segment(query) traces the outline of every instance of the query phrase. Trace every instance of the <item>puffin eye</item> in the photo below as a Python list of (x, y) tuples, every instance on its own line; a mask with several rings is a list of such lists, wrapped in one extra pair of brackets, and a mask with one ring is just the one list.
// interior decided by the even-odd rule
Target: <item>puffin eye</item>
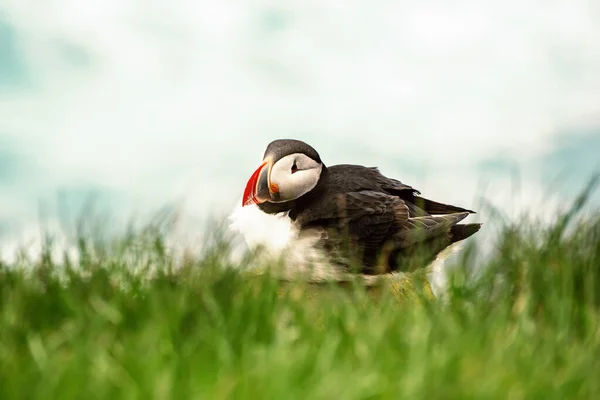
[(298, 171), (298, 168), (296, 162), (295, 160), (291, 168), (291, 172), (292, 174)]

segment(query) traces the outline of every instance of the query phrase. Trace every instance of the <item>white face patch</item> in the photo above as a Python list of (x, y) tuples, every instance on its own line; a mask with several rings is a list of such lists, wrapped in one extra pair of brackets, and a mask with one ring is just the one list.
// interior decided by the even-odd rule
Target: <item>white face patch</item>
[(322, 169), (322, 165), (304, 154), (300, 153), (295, 153), (282, 158), (275, 163), (272, 168), (270, 178), (271, 184), (277, 184), (279, 191), (279, 198), (277, 202), (284, 202), (296, 199), (310, 191), (317, 185)]

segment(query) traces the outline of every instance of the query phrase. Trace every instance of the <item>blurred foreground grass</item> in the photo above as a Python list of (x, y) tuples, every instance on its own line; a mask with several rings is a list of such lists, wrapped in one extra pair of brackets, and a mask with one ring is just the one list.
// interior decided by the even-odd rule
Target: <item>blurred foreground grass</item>
[[(77, 267), (68, 260), (57, 264), (48, 253), (37, 263), (21, 260), (14, 265), (0, 265), (0, 399), (166, 398), (331, 399), (401, 398), (405, 399), (450, 398), (547, 399), (600, 398), (600, 217), (576, 218), (585, 196), (550, 227), (504, 225), (496, 249), (475, 276), (468, 250), (458, 263), (442, 298), (433, 299), (416, 278), (396, 288), (410, 294), (398, 296), (393, 290), (380, 290), (376, 296), (359, 284), (311, 286), (295, 282), (282, 283), (267, 273), (252, 277), (236, 268), (225, 268), (224, 249), (218, 246), (197, 259), (189, 259), (182, 268), (175, 268), (159, 233), (150, 230), (131, 235), (102, 249), (81, 238)], [(150, 266), (159, 266), (152, 274), (145, 273)]]

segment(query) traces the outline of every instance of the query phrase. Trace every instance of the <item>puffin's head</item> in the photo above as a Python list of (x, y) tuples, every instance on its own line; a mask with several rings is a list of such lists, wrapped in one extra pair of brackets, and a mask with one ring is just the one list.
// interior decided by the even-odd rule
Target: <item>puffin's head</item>
[(310, 146), (302, 141), (290, 139), (280, 139), (270, 143), (265, 152), (262, 164), (251, 176), (245, 188), (242, 205), (270, 203), (283, 203), (293, 201), (314, 189), (318, 182), (323, 168), (323, 164), (318, 153)]

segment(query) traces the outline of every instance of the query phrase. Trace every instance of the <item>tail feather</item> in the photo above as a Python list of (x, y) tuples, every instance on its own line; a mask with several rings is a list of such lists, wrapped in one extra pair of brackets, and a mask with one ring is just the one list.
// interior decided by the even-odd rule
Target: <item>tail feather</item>
[(418, 196), (414, 196), (414, 204), (423, 209), (430, 214), (448, 214), (453, 213), (464, 212), (475, 213), (475, 211), (451, 205), (441, 203), (437, 202)]
[(451, 241), (456, 242), (463, 240), (471, 236), (480, 230), (482, 223), (472, 223), (470, 224), (458, 224), (451, 227), (450, 231)]
[(408, 248), (399, 248), (394, 251), (388, 261), (388, 271), (401, 271), (408, 272), (425, 267), (435, 260), (438, 255), (447, 248), (455, 243), (467, 238), (479, 231), (482, 225), (481, 223), (472, 223), (470, 224), (460, 224), (454, 225), (449, 229), (449, 233), (435, 236)]

